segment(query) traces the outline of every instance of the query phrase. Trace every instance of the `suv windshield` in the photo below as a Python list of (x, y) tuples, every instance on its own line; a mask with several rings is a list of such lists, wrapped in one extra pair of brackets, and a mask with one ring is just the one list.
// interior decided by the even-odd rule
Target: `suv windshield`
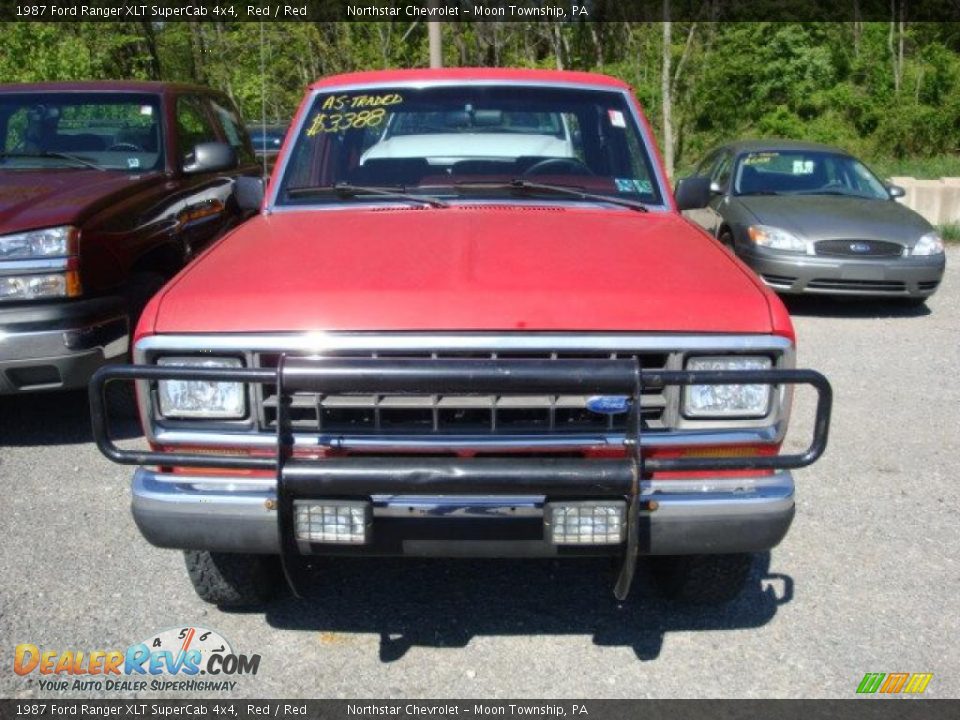
[[(524, 196), (542, 194), (533, 184), (572, 187), (589, 195), (578, 200), (589, 200), (595, 195), (660, 205), (662, 198), (649, 153), (624, 94), (617, 91), (538, 87), (467, 85), (453, 87), (397, 88), (389, 87), (316, 94), (304, 120), (281, 181), (277, 205), (344, 202), (346, 195), (334, 191), (337, 186), (380, 188), (438, 197), (479, 198), (516, 195), (522, 180)], [(349, 199), (382, 202), (385, 196), (353, 192)], [(543, 196), (562, 197), (556, 191), (542, 190)], [(565, 201), (578, 196), (562, 195)]]
[(737, 195), (766, 194), (803, 194), (846, 195), (875, 199), (889, 199), (889, 194), (885, 187), (865, 165), (849, 155), (822, 151), (763, 151), (747, 153), (741, 156), (735, 175), (734, 189)]
[(0, 166), (4, 169), (49, 168), (81, 168), (93, 166), (98, 168), (139, 172), (161, 168), (163, 164), (162, 136), (160, 132), (160, 107), (158, 96), (133, 93), (89, 92), (34, 92), (0, 94)]

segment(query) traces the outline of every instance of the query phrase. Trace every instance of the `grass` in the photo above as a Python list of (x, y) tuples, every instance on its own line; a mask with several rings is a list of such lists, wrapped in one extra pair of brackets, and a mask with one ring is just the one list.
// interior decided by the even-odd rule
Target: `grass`
[(874, 158), (865, 161), (882, 179), (896, 176), (906, 176), (921, 179), (935, 179), (943, 177), (960, 177), (960, 155), (950, 155), (898, 159), (894, 158)]
[(960, 223), (952, 223), (939, 226), (937, 229), (944, 242), (951, 243), (960, 243)]

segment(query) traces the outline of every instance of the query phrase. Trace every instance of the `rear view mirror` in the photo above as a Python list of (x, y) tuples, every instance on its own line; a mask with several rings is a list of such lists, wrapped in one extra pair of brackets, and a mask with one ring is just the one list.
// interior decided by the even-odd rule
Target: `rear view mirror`
[(903, 187), (896, 185), (890, 184), (886, 187), (891, 198), (894, 199), (901, 198), (905, 196), (905, 190)]
[(238, 162), (235, 150), (229, 144), (218, 142), (204, 142), (196, 145), (192, 153), (192, 161), (183, 167), (183, 172), (187, 174), (196, 174), (208, 172), (215, 172), (229, 170), (237, 167)]
[(675, 190), (675, 198), (679, 211), (704, 208), (709, 204), (711, 197), (711, 182), (709, 177), (703, 176), (692, 176), (678, 180)]
[(238, 205), (242, 210), (259, 212), (263, 200), (265, 189), (263, 178), (259, 177), (241, 176), (236, 178), (235, 182), (234, 191)]

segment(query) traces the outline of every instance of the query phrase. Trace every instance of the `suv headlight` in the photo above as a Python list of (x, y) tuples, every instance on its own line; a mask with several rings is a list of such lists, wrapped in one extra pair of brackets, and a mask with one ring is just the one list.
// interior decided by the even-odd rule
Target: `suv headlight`
[(939, 255), (944, 253), (944, 244), (942, 238), (935, 232), (931, 232), (922, 236), (913, 247), (911, 254), (915, 256), (924, 256)]
[(29, 231), (4, 236), (0, 236), (0, 260), (57, 257), (65, 257), (76, 253), (76, 241), (78, 233), (76, 229), (70, 226), (56, 227)]
[[(685, 416), (692, 418), (757, 418), (766, 416), (770, 406), (770, 385), (745, 384), (743, 385), (690, 385), (685, 388), (682, 411)], [(760, 370), (772, 368), (772, 358), (759, 356), (712, 356), (710, 357), (691, 357), (686, 364), (686, 370), (699, 371)]]
[[(180, 419), (240, 419), (246, 416), (246, 397), (244, 384), (240, 383), (185, 380), (160, 380), (158, 385), (159, 410), (162, 417)], [(239, 358), (163, 357), (158, 360), (158, 365), (176, 367), (217, 368), (238, 368), (243, 366)]]
[(71, 226), (61, 226), (0, 236), (0, 301), (9, 301), (80, 296), (82, 290), (74, 258), (77, 253), (79, 231)]
[(801, 253), (814, 254), (812, 244), (783, 229), (764, 225), (752, 225), (748, 227), (748, 237), (755, 245), (773, 250)]

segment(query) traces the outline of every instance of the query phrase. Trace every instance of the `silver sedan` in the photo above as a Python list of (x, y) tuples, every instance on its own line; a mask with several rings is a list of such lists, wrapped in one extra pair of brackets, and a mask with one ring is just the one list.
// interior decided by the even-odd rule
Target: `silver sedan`
[(715, 149), (698, 165), (697, 177), (709, 177), (710, 192), (702, 207), (687, 210), (685, 214), (729, 247), (773, 289), (782, 294), (812, 293), (898, 297), (919, 304), (936, 291), (945, 270), (944, 244), (933, 227), (917, 213), (894, 201), (904, 193), (900, 187), (884, 185), (864, 164), (844, 151), (819, 144), (773, 140), (739, 142)]

